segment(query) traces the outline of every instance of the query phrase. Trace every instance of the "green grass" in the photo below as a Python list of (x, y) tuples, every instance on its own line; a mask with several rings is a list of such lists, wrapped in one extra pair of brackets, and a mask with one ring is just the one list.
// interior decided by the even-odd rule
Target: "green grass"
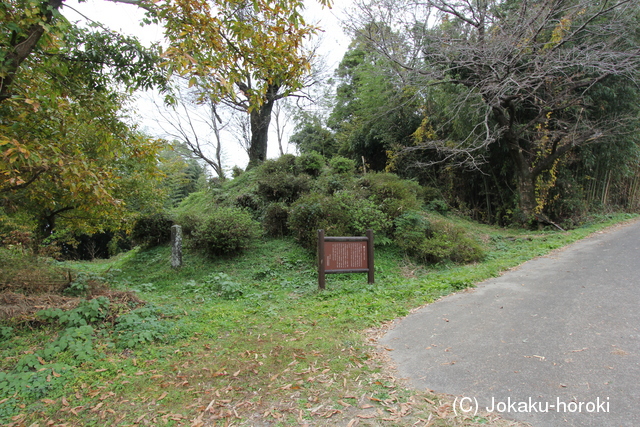
[[(450, 218), (481, 241), (488, 251), (484, 261), (478, 264), (425, 266), (414, 263), (392, 246), (376, 247), (376, 283), (369, 285), (364, 274), (327, 276), (327, 290), (318, 292), (315, 256), (287, 239), (264, 240), (241, 257), (208, 259), (187, 250), (183, 268), (173, 271), (169, 265), (169, 248), (137, 249), (109, 260), (90, 263), (66, 263), (62, 267), (86, 271), (105, 277), (113, 288), (123, 290), (136, 289), (140, 297), (152, 305), (152, 309), (131, 321), (134, 334), (155, 331), (152, 342), (127, 347), (116, 316), (111, 316), (105, 324), (94, 324), (96, 356), (81, 364), (69, 350), (37, 367), (28, 392), (7, 388), (0, 396), (0, 423), (10, 425), (76, 425), (80, 426), (147, 425), (340, 426), (409, 426), (431, 418), (433, 425), (514, 425), (486, 414), (473, 419), (453, 416), (448, 398), (408, 389), (390, 375), (382, 353), (374, 346), (377, 329), (412, 309), (500, 273), (527, 260), (563, 246), (631, 216), (618, 215), (566, 233), (551, 231), (534, 232), (483, 226), (457, 218)], [(19, 360), (56, 339), (57, 326), (24, 320), (3, 322), (0, 326), (14, 329), (0, 344), (1, 372), (12, 373)]]

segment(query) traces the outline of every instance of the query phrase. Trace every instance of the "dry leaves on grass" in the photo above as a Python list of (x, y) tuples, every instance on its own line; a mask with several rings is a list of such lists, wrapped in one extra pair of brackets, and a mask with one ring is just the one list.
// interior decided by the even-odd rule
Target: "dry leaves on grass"
[(26, 296), (21, 294), (10, 292), (4, 292), (0, 294), (0, 319), (6, 319), (24, 315), (29, 315), (41, 310), (51, 308), (60, 308), (64, 310), (69, 310), (75, 308), (80, 302), (80, 298), (63, 297), (58, 295), (52, 294), (33, 296)]
[[(20, 317), (29, 317), (41, 310), (54, 308), (58, 308), (65, 311), (74, 309), (85, 298), (71, 297), (66, 297), (55, 294), (47, 294), (26, 296), (22, 294), (10, 292), (0, 293), (0, 319), (4, 319)], [(145, 304), (135, 293), (127, 291), (116, 291), (104, 289), (100, 289), (90, 295), (89, 299), (101, 296), (107, 297), (112, 304), (126, 305), (130, 307), (139, 306)]]

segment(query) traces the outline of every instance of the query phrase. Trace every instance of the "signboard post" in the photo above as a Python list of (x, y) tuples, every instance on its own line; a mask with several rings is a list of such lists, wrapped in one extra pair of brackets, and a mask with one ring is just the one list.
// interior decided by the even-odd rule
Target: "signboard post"
[(357, 237), (325, 237), (324, 230), (318, 230), (318, 268), (319, 272), (318, 277), (319, 289), (325, 289), (325, 275), (335, 273), (368, 273), (368, 283), (374, 284), (374, 251), (373, 246), (374, 242), (373, 231), (368, 229), (365, 236)]

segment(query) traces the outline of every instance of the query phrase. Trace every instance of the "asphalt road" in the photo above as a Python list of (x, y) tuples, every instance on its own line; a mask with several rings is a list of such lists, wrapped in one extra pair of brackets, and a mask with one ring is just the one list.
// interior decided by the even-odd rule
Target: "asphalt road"
[(387, 347), (401, 377), (407, 378), (413, 387), (457, 396), (455, 411), (473, 414), (476, 409), (500, 412), (504, 417), (527, 422), (538, 427), (555, 426), (640, 426), (640, 220), (592, 236), (553, 254), (530, 261), (498, 278), (485, 281), (472, 290), (449, 296), (397, 321), (395, 325), (380, 341)]

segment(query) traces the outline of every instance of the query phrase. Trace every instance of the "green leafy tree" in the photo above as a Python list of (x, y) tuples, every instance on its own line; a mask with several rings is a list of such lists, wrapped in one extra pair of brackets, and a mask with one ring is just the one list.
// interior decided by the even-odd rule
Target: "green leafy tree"
[(96, 96), (91, 97), (92, 107), (57, 98), (53, 106), (40, 104), (38, 112), (28, 111), (29, 122), (14, 121), (3, 145), (4, 151), (0, 159), (0, 168), (6, 174), (2, 182), (9, 182), (2, 188), (3, 204), (13, 211), (20, 210), (30, 213), (38, 222), (40, 234), (44, 237), (50, 236), (58, 226), (75, 233), (90, 233), (114, 226), (119, 227), (126, 216), (126, 199), (140, 198), (146, 193), (146, 200), (152, 202), (157, 199), (145, 186), (157, 173), (156, 155), (160, 147), (158, 143), (130, 129), (116, 118), (120, 112), (118, 102), (105, 96)]
[[(123, 129), (116, 111), (124, 102), (123, 97), (112, 89), (116, 85), (123, 85), (130, 90), (163, 85), (164, 79), (157, 71), (159, 52), (156, 46), (146, 50), (136, 39), (108, 32), (77, 28), (58, 14), (59, 5), (32, 1), (5, 2), (0, 10), (3, 18), (0, 32), (0, 148), (3, 160), (0, 170), (0, 192), (19, 190), (30, 185), (54, 165), (59, 170), (72, 163), (61, 159), (71, 157), (72, 150), (59, 146), (65, 138), (58, 135), (55, 124), (56, 116), (78, 112), (78, 116), (91, 111), (103, 116), (104, 124), (119, 132)], [(100, 115), (83, 117), (90, 122)], [(44, 125), (49, 116), (50, 122)]]
[[(199, 2), (191, 0), (161, 2), (156, 5), (158, 17), (164, 22), (166, 36), (170, 44), (164, 55), (169, 72), (189, 77), (191, 86), (198, 85), (204, 89), (203, 101), (223, 102), (250, 115), (251, 138), (248, 150), (250, 168), (266, 159), (269, 126), (274, 105), (280, 99), (294, 94), (306, 85), (305, 76), (309, 76), (312, 54), (304, 49), (304, 42), (315, 32), (315, 28), (305, 23), (300, 12), (304, 3), (299, 0), (254, 1), (238, 0), (217, 0), (213, 2)], [(317, 0), (324, 5), (330, 5), (330, 0)]]
[(106, 80), (115, 79), (131, 88), (148, 88), (154, 86), (162, 86), (164, 79), (156, 70), (159, 51), (157, 47), (146, 49), (134, 38), (107, 31), (82, 30), (70, 24), (60, 12), (64, 0), (8, 0), (0, 3), (0, 103), (20, 94), (14, 92), (15, 83), (21, 74), (29, 74), (35, 69), (34, 64), (45, 63), (50, 56), (56, 56), (67, 66), (58, 68), (56, 72), (63, 75), (73, 73), (84, 73), (87, 80), (95, 86), (104, 85)]
[(23, 63), (41, 42), (42, 37), (49, 38), (48, 29), (55, 25), (59, 14), (59, 9), (62, 4), (62, 0), (14, 0), (12, 1), (3, 1), (0, 6), (0, 103), (11, 97), (11, 89), (18, 73)]
[[(162, 144), (139, 133), (125, 121), (127, 95), (114, 89), (119, 84), (141, 86), (159, 76), (150, 74), (143, 78), (138, 74), (157, 57), (144, 49), (135, 40), (76, 28), (59, 17), (58, 27), (52, 26), (23, 64), (29, 65), (11, 76), (11, 89), (0, 105), (0, 188), (1, 202), (7, 212), (25, 212), (34, 220), (41, 239), (50, 236), (57, 230), (69, 234), (90, 233), (112, 227), (117, 228), (127, 224), (127, 204), (137, 198), (151, 204), (159, 200), (152, 184), (159, 176), (157, 169), (157, 154)], [(100, 56), (100, 43), (113, 39), (122, 41), (122, 51), (106, 47)], [(133, 52), (142, 53), (140, 68), (133, 66), (136, 56)], [(120, 60), (130, 64), (122, 68), (117, 67)], [(134, 50), (127, 53), (127, 45)]]
[[(388, 152), (401, 145), (406, 145), (410, 142), (412, 134), (420, 123), (419, 105), (417, 93), (405, 84), (403, 71), (382, 55), (373, 49), (373, 45), (362, 36), (356, 36), (335, 73), (339, 82), (336, 91), (336, 102), (327, 124), (336, 131), (336, 138), (341, 145), (341, 153), (360, 161), (362, 158), (373, 170), (384, 170), (389, 161)], [(380, 28), (372, 23), (361, 30), (371, 35), (373, 31), (380, 31), (378, 37), (396, 40), (395, 48), (400, 50), (405, 49), (397, 36), (386, 27)]]
[(289, 142), (295, 144), (301, 154), (317, 152), (329, 159), (338, 153), (338, 143), (335, 137), (331, 131), (325, 128), (318, 121), (311, 121), (302, 123), (297, 126), (298, 130), (291, 136)]

